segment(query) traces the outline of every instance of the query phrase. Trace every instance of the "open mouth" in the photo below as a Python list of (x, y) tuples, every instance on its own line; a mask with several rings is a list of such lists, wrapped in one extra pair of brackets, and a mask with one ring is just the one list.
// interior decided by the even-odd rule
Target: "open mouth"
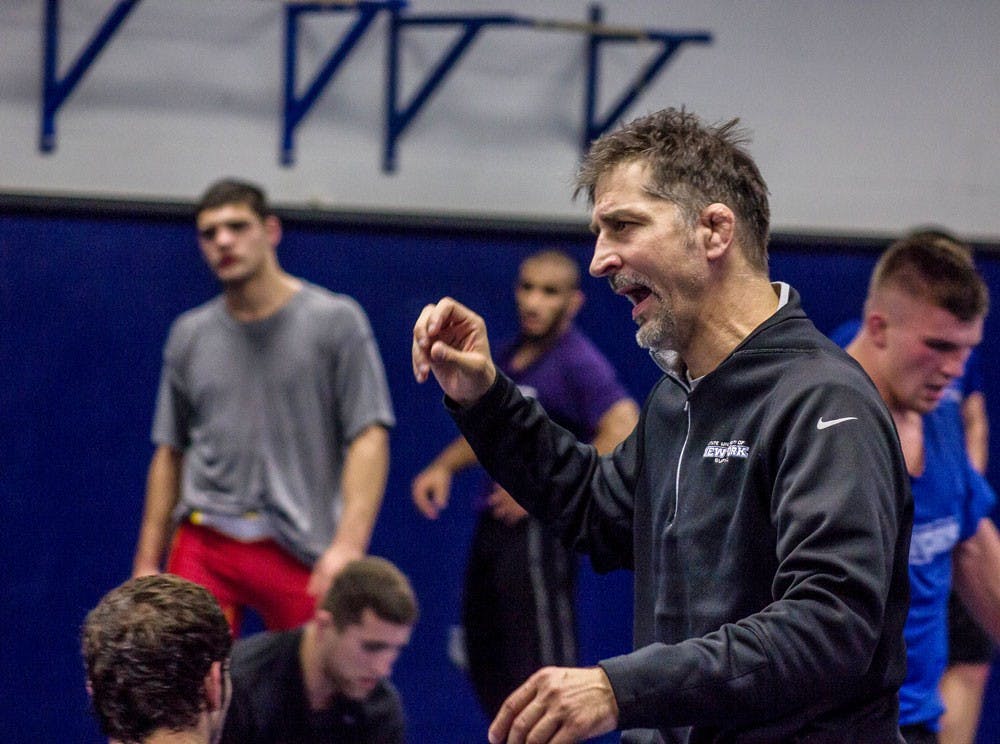
[(633, 306), (637, 306), (638, 305), (651, 295), (651, 290), (646, 287), (637, 284), (635, 287), (631, 288), (624, 293), (627, 298), (632, 302)]
[(632, 303), (633, 307), (632, 318), (636, 319), (641, 315), (646, 301), (654, 294), (648, 286), (620, 275), (617, 275), (609, 279), (612, 289), (615, 293), (625, 297)]

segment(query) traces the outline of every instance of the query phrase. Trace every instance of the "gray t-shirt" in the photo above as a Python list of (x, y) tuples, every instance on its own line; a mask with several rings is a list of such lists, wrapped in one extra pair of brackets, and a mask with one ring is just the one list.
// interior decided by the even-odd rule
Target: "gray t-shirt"
[(373, 423), (391, 427), (395, 423), (384, 370), (367, 317), (355, 300), (306, 282), (279, 311), (260, 321), (241, 323), (229, 314), (221, 296), (181, 315), (172, 325), (165, 349), (152, 436), (154, 443), (170, 445), (184, 452), (181, 498), (174, 515), (178, 520), (196, 510), (212, 515), (239, 516), (255, 510), (266, 517), (279, 542), (310, 565), (331, 542), (342, 506), (340, 483), (346, 449), (354, 437)]

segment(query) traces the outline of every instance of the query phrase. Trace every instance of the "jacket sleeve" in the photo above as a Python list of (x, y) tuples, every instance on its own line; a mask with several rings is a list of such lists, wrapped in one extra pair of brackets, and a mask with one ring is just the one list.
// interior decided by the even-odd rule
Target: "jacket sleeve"
[(635, 482), (638, 465), (637, 438), (634, 432), (611, 454), (601, 457), (591, 445), (579, 442), (570, 432), (551, 421), (537, 402), (524, 398), (509, 378), (498, 371), (497, 380), (484, 397), (470, 408), (462, 409), (446, 398), (446, 406), (464, 436), (489, 474), (531, 513), (554, 528), (566, 543), (579, 552), (588, 553), (595, 568), (599, 571), (633, 567), (633, 513)]

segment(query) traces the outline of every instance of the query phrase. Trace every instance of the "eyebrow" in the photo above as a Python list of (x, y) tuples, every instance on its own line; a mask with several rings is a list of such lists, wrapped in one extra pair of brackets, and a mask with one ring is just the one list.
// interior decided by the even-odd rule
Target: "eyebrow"
[(591, 221), (589, 225), (590, 231), (596, 235), (600, 231), (598, 226), (600, 222), (608, 222), (627, 218), (633, 220), (638, 220), (642, 218), (642, 215), (634, 209), (627, 207), (615, 207), (606, 212), (598, 214)]
[(380, 641), (362, 641), (362, 647), (369, 652), (375, 652), (392, 649), (396, 650), (402, 647), (391, 643)]
[(232, 231), (237, 232), (247, 229), (251, 223), (250, 219), (242, 218), (235, 218), (233, 219), (220, 221), (209, 225), (203, 228), (198, 228), (197, 231), (198, 236), (204, 239), (212, 239), (220, 227), (226, 227)]

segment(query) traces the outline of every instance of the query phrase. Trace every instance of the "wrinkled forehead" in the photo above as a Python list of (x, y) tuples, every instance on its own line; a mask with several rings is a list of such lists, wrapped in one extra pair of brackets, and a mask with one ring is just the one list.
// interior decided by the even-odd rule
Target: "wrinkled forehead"
[(610, 191), (615, 191), (623, 189), (652, 195), (648, 188), (652, 178), (651, 167), (646, 160), (639, 158), (631, 158), (612, 165), (605, 169), (595, 181), (593, 198), (594, 206)]

